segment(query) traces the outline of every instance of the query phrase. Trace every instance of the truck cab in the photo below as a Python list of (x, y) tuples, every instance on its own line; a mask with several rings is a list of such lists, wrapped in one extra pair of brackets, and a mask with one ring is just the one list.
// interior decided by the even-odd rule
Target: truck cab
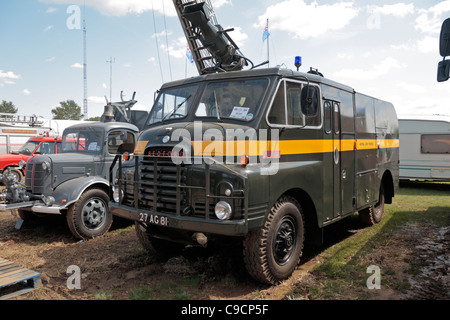
[(18, 213), (21, 218), (25, 220), (37, 215), (62, 215), (66, 216), (67, 223), (73, 235), (79, 239), (88, 239), (102, 235), (109, 230), (112, 222), (112, 216), (108, 208), (109, 196), (109, 168), (116, 155), (132, 151), (134, 146), (139, 129), (135, 125), (125, 122), (91, 122), (87, 121), (64, 129), (58, 153), (43, 153), (29, 158), (26, 164), (25, 185), (20, 184), (10, 169), (1, 177), (7, 189), (2, 194), (3, 203), (0, 203), (0, 210)]

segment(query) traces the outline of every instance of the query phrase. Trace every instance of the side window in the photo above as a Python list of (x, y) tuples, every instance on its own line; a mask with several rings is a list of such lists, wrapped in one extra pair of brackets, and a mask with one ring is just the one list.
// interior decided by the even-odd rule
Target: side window
[(285, 125), (299, 127), (310, 126), (317, 127), (321, 125), (321, 118), (319, 92), (319, 87), (311, 85), (308, 86), (303, 83), (291, 81), (282, 81), (276, 94), (267, 118), (269, 124), (276, 125)]
[(55, 143), (53, 142), (42, 142), (40, 146), (38, 152), (42, 154), (54, 154), (55, 152)]
[(133, 152), (135, 143), (133, 133), (124, 131), (111, 131), (108, 136), (108, 152), (113, 155), (118, 154), (122, 154), (125, 152)]
[(330, 134), (331, 132), (331, 124), (332, 126), (331, 117), (332, 119), (331, 114), (332, 106), (330, 101), (326, 101), (324, 104), (324, 130), (326, 134)]
[(421, 136), (421, 153), (444, 154), (450, 154), (450, 134), (425, 134)]
[(340, 118), (339, 103), (335, 102), (333, 104), (333, 121), (334, 125), (333, 126), (335, 135), (336, 133), (337, 135), (340, 131)]
[(270, 111), (268, 115), (268, 122), (271, 124), (284, 125), (286, 124), (285, 103), (285, 88), (284, 83), (286, 82), (282, 82), (279, 87), (272, 105)]
[(288, 124), (290, 125), (303, 126), (305, 123), (305, 116), (301, 109), (301, 94), (302, 92), (300, 83), (286, 82), (287, 100), (287, 108)]

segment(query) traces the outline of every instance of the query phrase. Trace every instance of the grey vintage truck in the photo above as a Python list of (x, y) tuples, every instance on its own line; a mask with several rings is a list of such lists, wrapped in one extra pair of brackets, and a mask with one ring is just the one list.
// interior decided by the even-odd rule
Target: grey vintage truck
[(11, 173), (5, 172), (0, 178), (6, 187), (1, 195), (0, 211), (11, 211), (26, 220), (38, 215), (65, 215), (70, 229), (74, 236), (79, 239), (87, 239), (102, 235), (109, 230), (112, 223), (112, 216), (108, 208), (109, 196), (109, 169), (115, 156), (124, 152), (132, 152), (139, 131), (138, 126), (131, 123), (114, 120), (113, 107), (102, 116), (103, 121), (95, 122), (88, 121), (66, 128), (63, 133), (61, 148), (57, 154), (43, 154), (29, 159), (26, 163), (22, 163), (26, 170), (24, 182), (19, 182)]

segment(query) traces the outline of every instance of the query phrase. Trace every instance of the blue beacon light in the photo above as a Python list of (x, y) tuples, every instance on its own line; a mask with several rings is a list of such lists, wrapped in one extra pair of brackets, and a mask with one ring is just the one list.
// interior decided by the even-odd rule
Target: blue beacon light
[(299, 69), (299, 68), (302, 64), (302, 57), (300, 56), (296, 56), (295, 59), (295, 65), (297, 68), (297, 72)]

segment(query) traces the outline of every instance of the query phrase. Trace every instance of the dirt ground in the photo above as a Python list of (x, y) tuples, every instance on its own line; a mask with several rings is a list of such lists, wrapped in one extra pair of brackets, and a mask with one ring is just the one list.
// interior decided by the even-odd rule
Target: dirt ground
[[(308, 299), (307, 291), (301, 296), (301, 283), (315, 285), (321, 280), (310, 274), (311, 269), (320, 262), (320, 251), (305, 252), (303, 261), (290, 279), (276, 286), (263, 286), (253, 281), (245, 271), (238, 247), (231, 246), (224, 251), (216, 249), (188, 248), (181, 255), (164, 261), (159, 260), (145, 252), (138, 241), (133, 227), (123, 221), (115, 222), (107, 235), (88, 241), (78, 241), (73, 238), (62, 217), (53, 217), (25, 223), (19, 231), (15, 229), (17, 218), (6, 212), (0, 212), (0, 257), (25, 267), (41, 273), (42, 287), (14, 298), (16, 300), (45, 300), (134, 299), (130, 293), (143, 288), (153, 288), (157, 295), (149, 298), (161, 299), (221, 300), (225, 299), (242, 300), (277, 300), (288, 299), (296, 287), (297, 294), (296, 299)], [(393, 236), (388, 250), (377, 250), (367, 258), (381, 266), (388, 260), (396, 262), (399, 270), (405, 270), (405, 256), (419, 251), (427, 265), (420, 265), (411, 283), (411, 289), (406, 292), (390, 288), (379, 293), (372, 294), (370, 299), (450, 299), (449, 249), (450, 245), (450, 228), (437, 228), (418, 226), (406, 226), (403, 231)], [(81, 288), (68, 290), (67, 282), (71, 274), (66, 271), (72, 264), (81, 268)], [(343, 224), (341, 233), (326, 246), (338, 243), (342, 238), (358, 232)], [(424, 239), (420, 244), (415, 242), (418, 237)], [(405, 273), (399, 275), (405, 277)]]

